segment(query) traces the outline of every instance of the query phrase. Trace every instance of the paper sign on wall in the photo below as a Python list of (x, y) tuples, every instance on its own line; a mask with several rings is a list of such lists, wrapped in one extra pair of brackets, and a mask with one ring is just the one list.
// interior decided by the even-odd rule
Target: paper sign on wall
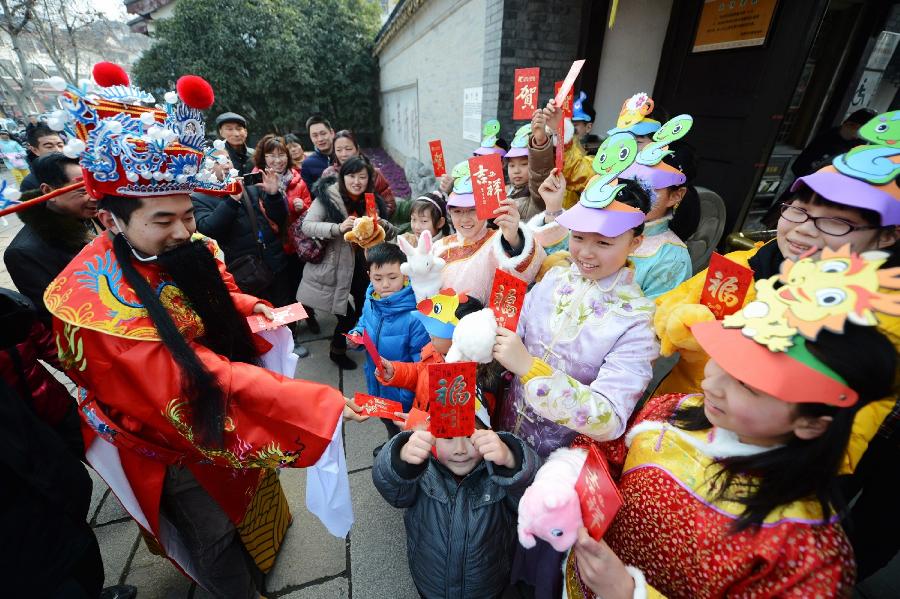
[(495, 270), (491, 293), (489, 299), (489, 306), (494, 312), (498, 327), (503, 327), (515, 333), (528, 285), (522, 280), (500, 269)]
[(471, 435), (475, 429), (476, 377), (476, 362), (471, 362), (430, 364), (428, 368), (430, 431), (437, 438), (451, 438)]
[(433, 140), (428, 142), (434, 171), (435, 177), (440, 177), (447, 173), (441, 140)]
[(468, 160), (475, 203), (476, 213), (479, 219), (486, 220), (495, 217), (494, 211), (500, 207), (500, 203), (507, 198), (503, 174), (503, 168), (501, 158), (498, 154), (490, 154), (471, 158)]
[(710, 308), (718, 321), (726, 316), (735, 313), (742, 307), (747, 293), (753, 282), (753, 271), (714, 252), (711, 257), (704, 286), (701, 295), (700, 302)]
[(300, 320), (306, 319), (308, 316), (301, 303), (295, 303), (290, 305), (279, 308), (272, 308), (273, 320), (270, 320), (261, 314), (254, 314), (248, 317), (247, 320), (251, 330), (254, 333), (265, 330), (273, 330), (281, 326)]
[(580, 502), (583, 522), (592, 538), (598, 541), (602, 538), (622, 504), (623, 500), (609, 472), (607, 462), (595, 445), (591, 445), (588, 449), (588, 455), (575, 486)]
[(513, 120), (530, 120), (537, 107), (538, 102), (539, 80), (539, 67), (516, 69), (514, 75)]

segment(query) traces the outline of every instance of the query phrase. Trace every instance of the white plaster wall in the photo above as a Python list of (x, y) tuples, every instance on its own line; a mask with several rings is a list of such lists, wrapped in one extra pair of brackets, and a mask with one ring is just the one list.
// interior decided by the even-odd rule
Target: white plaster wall
[(605, 29), (597, 88), (594, 94), (594, 108), (597, 114), (595, 132), (603, 134), (614, 126), (624, 100), (637, 92), (646, 92), (652, 94), (671, 12), (673, 0), (629, 0), (619, 3), (617, 16), (613, 29)]
[(448, 168), (470, 155), (477, 144), (463, 139), (463, 89), (482, 86), (485, 18), (485, 0), (430, 0), (421, 7), (379, 54), (380, 73), (382, 144), (401, 166), (410, 156), (430, 165), (429, 140), (441, 139)]

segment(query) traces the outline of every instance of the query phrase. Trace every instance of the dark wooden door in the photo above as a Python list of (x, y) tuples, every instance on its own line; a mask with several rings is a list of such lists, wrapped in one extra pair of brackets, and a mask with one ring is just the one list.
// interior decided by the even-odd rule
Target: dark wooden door
[(762, 46), (697, 53), (691, 53), (698, 22), (703, 4), (703, 0), (675, 0), (653, 96), (655, 101), (671, 115), (691, 113), (695, 119), (693, 128), (685, 139), (696, 148), (698, 159), (698, 173), (696, 184), (712, 189), (722, 196), (727, 208), (726, 235), (736, 229), (742, 222), (774, 144), (784, 112), (789, 103), (827, 5), (827, 0), (780, 0), (774, 14), (766, 44)]

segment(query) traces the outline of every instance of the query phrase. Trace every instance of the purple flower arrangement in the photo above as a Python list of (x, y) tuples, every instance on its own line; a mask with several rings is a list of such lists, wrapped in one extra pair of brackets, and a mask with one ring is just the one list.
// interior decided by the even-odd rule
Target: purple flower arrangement
[(373, 165), (379, 169), (387, 180), (392, 190), (397, 198), (409, 198), (411, 195), (411, 189), (405, 175), (404, 169), (395, 163), (388, 153), (383, 148), (364, 148), (363, 152), (371, 161)]

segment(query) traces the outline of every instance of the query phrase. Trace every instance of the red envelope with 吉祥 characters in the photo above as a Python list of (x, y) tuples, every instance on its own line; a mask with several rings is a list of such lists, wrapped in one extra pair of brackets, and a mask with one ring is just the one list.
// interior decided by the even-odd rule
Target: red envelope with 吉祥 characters
[(447, 173), (446, 166), (441, 140), (433, 140), (428, 142), (434, 171), (435, 177), (440, 177)]
[(753, 276), (753, 270), (730, 260), (719, 254), (714, 252), (711, 257), (706, 277), (701, 295), (700, 302), (710, 308), (718, 321), (726, 316), (737, 312), (743, 305), (747, 292), (754, 281)]
[(273, 330), (279, 327), (308, 317), (306, 312), (301, 303), (296, 303), (279, 308), (272, 308), (273, 318), (271, 321), (261, 314), (254, 314), (246, 318), (253, 333), (265, 330)]
[(606, 460), (595, 445), (590, 445), (588, 449), (587, 457), (575, 487), (580, 501), (583, 523), (592, 537), (598, 541), (602, 538), (622, 504), (623, 500), (609, 472)]
[(429, 427), (429, 413), (414, 407), (407, 413), (407, 418), (404, 424), (403, 431), (420, 429), (428, 431)]
[(503, 327), (515, 333), (528, 285), (522, 280), (500, 269), (496, 268), (489, 300), (489, 306), (494, 312), (498, 327)]
[(514, 75), (513, 120), (531, 120), (534, 113), (537, 108), (539, 87), (539, 67), (516, 69)]
[[(556, 82), (554, 87), (558, 98), (557, 102), (557, 106), (562, 108), (563, 114), (563, 118), (571, 118), (573, 115), (573, 101), (574, 103), (573, 93), (571, 89), (569, 91), (564, 97), (559, 94), (560, 88), (564, 82)], [(564, 130), (564, 124), (561, 123), (560, 128)]]
[(436, 438), (451, 438), (471, 435), (475, 429), (476, 377), (476, 362), (460, 362), (458, 363), (442, 363), (428, 365), (430, 431)]
[(376, 221), (378, 220), (377, 207), (374, 193), (365, 193), (366, 215)]
[(470, 169), (473, 192), (477, 217), (483, 221), (495, 217), (494, 211), (500, 207), (500, 203), (507, 198), (501, 158), (497, 153), (470, 158), (468, 161)]
[(362, 414), (364, 415), (395, 420), (399, 420), (394, 412), (403, 412), (402, 403), (362, 393), (356, 393), (354, 397), (354, 401), (358, 406), (362, 408)]
[(369, 335), (367, 331), (363, 328), (362, 337), (362, 343), (371, 358), (377, 370), (381, 368), (381, 360), (376, 345)]

